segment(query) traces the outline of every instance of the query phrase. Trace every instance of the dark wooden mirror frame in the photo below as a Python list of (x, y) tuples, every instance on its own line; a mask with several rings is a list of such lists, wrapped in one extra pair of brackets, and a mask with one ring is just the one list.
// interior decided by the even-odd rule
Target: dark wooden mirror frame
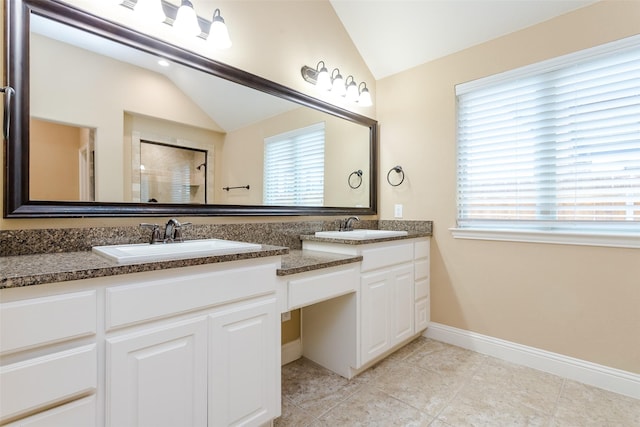
[[(176, 216), (289, 216), (332, 215), (373, 215), (377, 213), (377, 154), (378, 136), (377, 121), (338, 107), (279, 84), (124, 27), (54, 0), (13, 0), (5, 2), (5, 85), (15, 88), (15, 94), (9, 106), (10, 120), (9, 136), (5, 144), (5, 163), (4, 218), (103, 217)], [(287, 206), (234, 205), (153, 204), (129, 202), (121, 203), (41, 201), (29, 200), (29, 120), (30, 116), (29, 95), (29, 50), (30, 16), (33, 12), (37, 14), (156, 55), (161, 55), (166, 58), (212, 75), (226, 79), (344, 119), (370, 128), (370, 167), (369, 207), (309, 207)]]

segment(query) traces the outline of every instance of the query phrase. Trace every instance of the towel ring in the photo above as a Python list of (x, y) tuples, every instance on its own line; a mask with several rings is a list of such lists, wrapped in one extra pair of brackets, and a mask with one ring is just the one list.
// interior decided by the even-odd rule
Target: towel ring
[[(359, 188), (361, 186), (362, 182), (362, 177), (363, 173), (362, 170), (358, 170), (351, 173), (348, 178), (348, 183), (350, 187), (350, 188), (355, 189)], [(354, 175), (358, 178), (358, 182), (357, 185), (352, 184), (352, 178)]]
[[(387, 174), (387, 181), (390, 185), (395, 187), (400, 185), (404, 182), (405, 176), (404, 172), (401, 166), (396, 166), (392, 168), (391, 168)], [(390, 175), (392, 171), (394, 171), (402, 175), (402, 177), (399, 183), (395, 184), (392, 183), (390, 179)]]

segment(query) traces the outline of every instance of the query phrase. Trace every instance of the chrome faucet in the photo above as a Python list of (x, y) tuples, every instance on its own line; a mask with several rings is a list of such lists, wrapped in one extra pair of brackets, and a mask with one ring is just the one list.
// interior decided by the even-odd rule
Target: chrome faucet
[(356, 216), (352, 216), (348, 218), (342, 223), (339, 231), (353, 231), (353, 222), (355, 221), (359, 221), (359, 218)]
[(190, 222), (180, 223), (177, 219), (173, 218), (167, 221), (167, 223), (165, 227), (164, 238), (165, 243), (179, 242), (183, 242), (182, 233), (182, 227), (191, 224)]

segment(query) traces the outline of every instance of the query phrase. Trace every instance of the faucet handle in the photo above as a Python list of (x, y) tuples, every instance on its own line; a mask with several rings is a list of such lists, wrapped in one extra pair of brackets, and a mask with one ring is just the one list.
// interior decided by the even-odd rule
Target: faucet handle
[(173, 237), (174, 242), (182, 242), (183, 240), (182, 231), (182, 227), (184, 226), (188, 226), (192, 224), (191, 222), (183, 222), (185, 223), (180, 223), (175, 226), (174, 231), (174, 239)]
[(160, 243), (163, 242), (163, 241), (160, 235), (159, 226), (158, 224), (145, 223), (141, 223), (140, 226), (145, 228), (149, 228), (152, 229), (152, 233), (150, 241), (150, 244)]

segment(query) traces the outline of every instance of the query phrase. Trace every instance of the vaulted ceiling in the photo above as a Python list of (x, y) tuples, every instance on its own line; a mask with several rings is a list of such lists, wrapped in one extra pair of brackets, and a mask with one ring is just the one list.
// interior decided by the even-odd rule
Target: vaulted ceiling
[(550, 19), (596, 2), (598, 0), (330, 0), (333, 7), (370, 70), (377, 80), (427, 62)]

